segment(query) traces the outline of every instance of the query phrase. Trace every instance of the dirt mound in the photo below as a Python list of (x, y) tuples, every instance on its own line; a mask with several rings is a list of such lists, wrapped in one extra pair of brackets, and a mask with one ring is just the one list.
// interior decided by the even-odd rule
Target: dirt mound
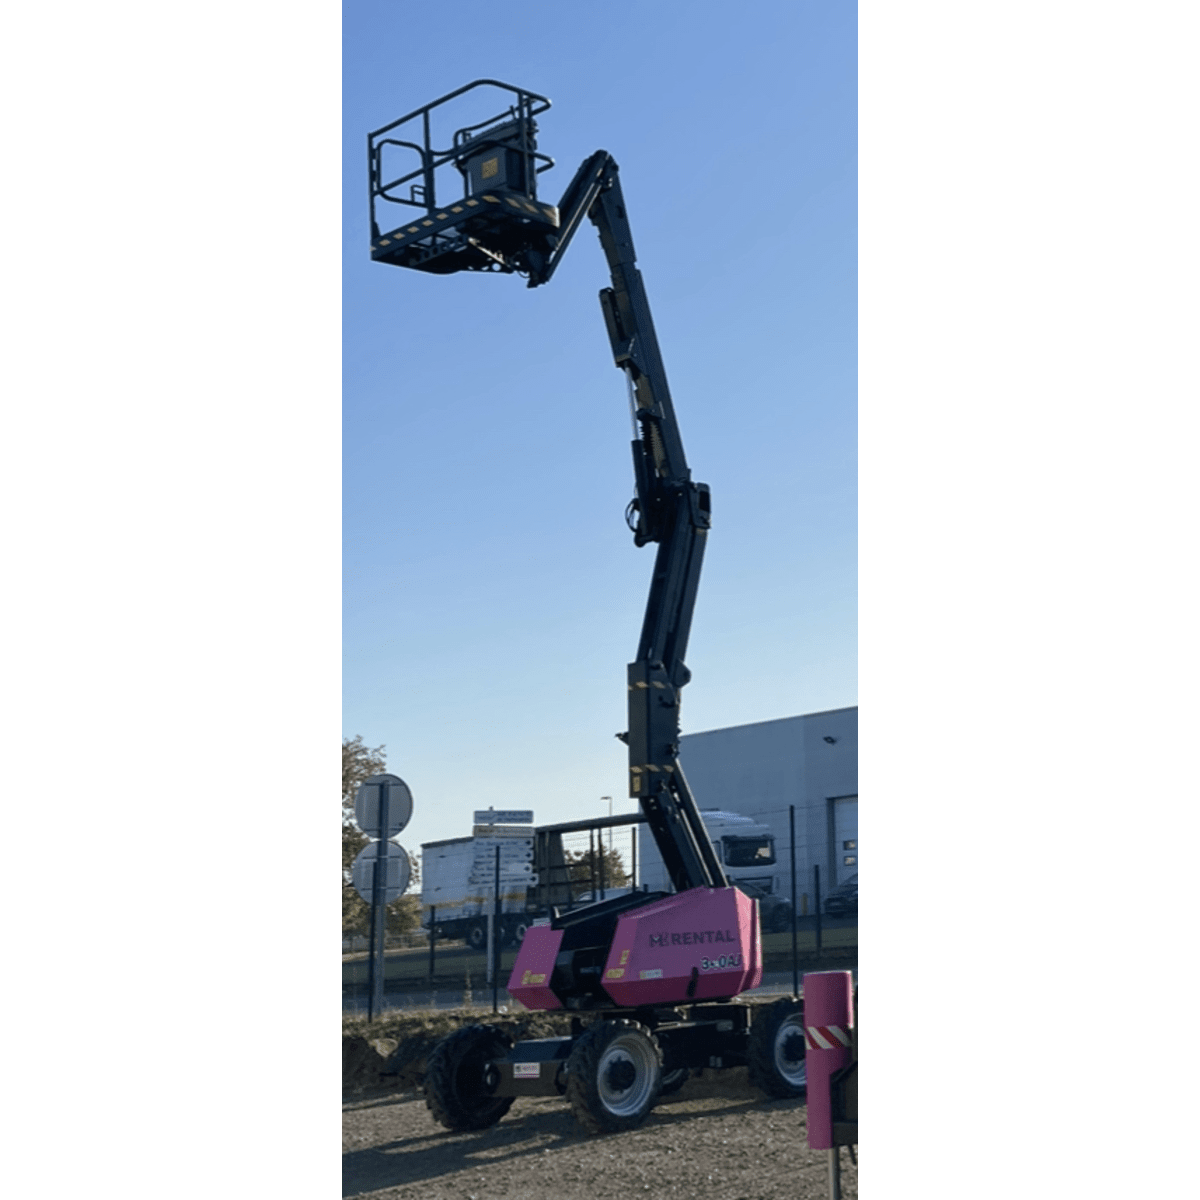
[(570, 1032), (570, 1018), (565, 1015), (530, 1013), (518, 1016), (466, 1010), (427, 1012), (407, 1010), (390, 1014), (369, 1025), (363, 1018), (348, 1018), (343, 1023), (343, 1094), (355, 1095), (382, 1090), (419, 1089), (423, 1086), (426, 1062), (435, 1045), (449, 1033), (468, 1023), (490, 1024), (501, 1028), (515, 1040), (559, 1036)]

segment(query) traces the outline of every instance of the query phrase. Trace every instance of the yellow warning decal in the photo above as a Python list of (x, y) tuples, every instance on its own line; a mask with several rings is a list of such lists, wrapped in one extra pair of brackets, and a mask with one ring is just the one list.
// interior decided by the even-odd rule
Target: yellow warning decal
[(612, 968), (607, 971), (605, 978), (611, 980), (621, 979), (624, 976), (625, 972), (624, 968), (617, 967), (619, 968)]
[(498, 174), (498, 155), (483, 162), (481, 169), (481, 178), (484, 179), (492, 178)]
[(626, 949), (621, 952), (619, 963), (622, 966), (626, 965), (628, 961), (630, 953), (630, 949)]

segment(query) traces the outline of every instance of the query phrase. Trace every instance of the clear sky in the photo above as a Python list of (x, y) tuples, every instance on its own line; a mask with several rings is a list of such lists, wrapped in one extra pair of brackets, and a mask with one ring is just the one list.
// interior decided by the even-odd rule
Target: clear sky
[(654, 550), (635, 548), (622, 516), (633, 490), (625, 380), (613, 365), (596, 294), (609, 280), (593, 226), (585, 223), (550, 285), (529, 291), (518, 276), (430, 275), (369, 262), (365, 144), (367, 132), (476, 78), (497, 78), (549, 96), (554, 107), (540, 119), (539, 147), (559, 164), (540, 179), (540, 196), (555, 203), (582, 159), (600, 147), (615, 155), (693, 477), (712, 486), (714, 516), (687, 661), (695, 676), (683, 696), (684, 733), (856, 704), (856, 34), (854, 5), (755, 3), (687, 6), (632, 3), (557, 6), (541, 27), (474, 0), (451, 9), (367, 1), (346, 6), (344, 18), (344, 732), (387, 747), (388, 766), (412, 786), (415, 816), (401, 840), (413, 851), (422, 842), (467, 834), (475, 807), (532, 807), (539, 822), (607, 813), (606, 795), (631, 812), (625, 793), (625, 666), (636, 650)]

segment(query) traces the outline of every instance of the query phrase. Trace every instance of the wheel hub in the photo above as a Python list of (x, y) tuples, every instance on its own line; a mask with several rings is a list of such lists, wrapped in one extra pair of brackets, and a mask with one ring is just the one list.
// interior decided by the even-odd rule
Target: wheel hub
[(793, 1030), (788, 1033), (781, 1047), (782, 1057), (790, 1063), (798, 1063), (805, 1058), (806, 1047), (804, 1035), (798, 1031)]
[(627, 1058), (616, 1058), (609, 1066), (607, 1074), (607, 1085), (613, 1092), (625, 1092), (632, 1086), (636, 1079), (637, 1073), (633, 1063)]

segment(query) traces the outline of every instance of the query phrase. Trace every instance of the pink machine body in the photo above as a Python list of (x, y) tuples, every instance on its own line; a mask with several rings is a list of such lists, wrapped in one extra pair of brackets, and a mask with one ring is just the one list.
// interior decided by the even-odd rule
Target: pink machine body
[(533, 1010), (546, 1010), (563, 1008), (562, 1003), (551, 990), (550, 983), (559, 947), (563, 938), (563, 930), (552, 930), (549, 925), (536, 925), (529, 927), (521, 944), (507, 987), (509, 994), (527, 1008)]
[[(757, 903), (735, 887), (690, 889), (620, 914), (601, 977), (601, 987), (617, 1008), (729, 998), (758, 985), (763, 977)], [(563, 931), (544, 926), (531, 926), (519, 951), (508, 986), (509, 993), (529, 1009), (551, 1009), (564, 1007), (550, 986)]]

